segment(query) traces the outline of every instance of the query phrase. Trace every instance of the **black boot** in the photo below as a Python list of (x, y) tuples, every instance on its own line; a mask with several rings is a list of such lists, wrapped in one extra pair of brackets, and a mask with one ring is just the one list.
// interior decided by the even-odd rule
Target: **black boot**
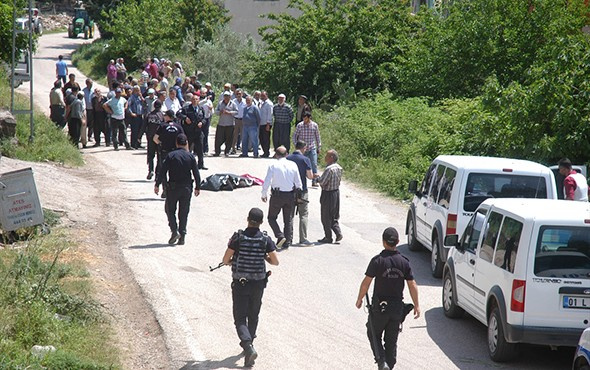
[(169, 240), (168, 243), (169, 244), (171, 245), (176, 243), (179, 240), (180, 236), (177, 231), (173, 231)]
[(248, 344), (244, 350), (245, 354), (245, 360), (244, 367), (251, 367), (255, 364), (255, 360), (257, 357), (257, 353), (254, 348), (252, 344)]
[(178, 240), (177, 246), (178, 245), (184, 245), (185, 243), (185, 235), (183, 234), (181, 234), (179, 239)]

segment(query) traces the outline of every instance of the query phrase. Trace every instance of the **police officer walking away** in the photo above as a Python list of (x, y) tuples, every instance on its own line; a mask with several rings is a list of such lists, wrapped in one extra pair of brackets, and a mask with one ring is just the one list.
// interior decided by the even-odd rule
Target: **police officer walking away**
[(259, 228), (263, 221), (263, 211), (258, 208), (252, 208), (247, 217), (248, 226), (244, 231), (240, 230), (232, 235), (222, 262), (227, 265), (232, 264), (232, 293), (234, 322), (240, 342), (240, 346), (244, 349), (245, 359), (245, 367), (253, 366), (258, 355), (253, 346), (253, 341), (255, 337), (259, 319), (259, 313), (261, 308), (263, 292), (267, 282), (267, 275), (265, 261), (276, 267), (279, 263), (275, 245), (271, 238), (267, 236), (265, 232), (261, 232)]
[(147, 180), (151, 180), (154, 175), (154, 160), (157, 154), (157, 163), (161, 162), (160, 161), (159, 156), (159, 152), (156, 144), (153, 139), (160, 126), (165, 124), (164, 115), (161, 111), (162, 104), (160, 100), (156, 100), (153, 104), (153, 110), (147, 115), (146, 120), (147, 151), (147, 157), (148, 171)]
[[(157, 177), (161, 171), (162, 163), (168, 154), (176, 148), (176, 139), (179, 134), (184, 134), (184, 131), (181, 125), (175, 121), (175, 115), (173, 111), (169, 110), (164, 113), (164, 123), (158, 127), (152, 140), (158, 145), (159, 154), (156, 172)], [(166, 178), (164, 177), (162, 198), (165, 198), (167, 193)]]
[[(277, 244), (278, 248), (288, 248), (292, 241), (293, 227), (292, 228), (293, 214), (293, 209), (295, 205), (295, 190), (302, 190), (302, 183), (297, 165), (291, 161), (286, 159), (287, 151), (284, 146), (280, 146), (275, 152), (275, 156), (278, 160), (269, 165), (262, 189), (262, 194), (261, 198), (263, 202), (267, 202), (268, 191), (271, 187), (271, 196), (269, 205), (268, 218), (269, 223), (277, 240)], [(284, 228), (284, 232), (282, 232), (277, 222), (278, 213), (283, 212)]]
[[(372, 258), (368, 266), (363, 280), (360, 286), (356, 307), (361, 309), (363, 298), (367, 293), (372, 281), (375, 277), (375, 284), (373, 293), (371, 309), (367, 326), (369, 339), (379, 370), (388, 370), (393, 368), (396, 363), (397, 349), (397, 341), (401, 323), (405, 317), (403, 300), (404, 280), (406, 281), (414, 306), (414, 319), (419, 318), (420, 314), (417, 285), (412, 274), (408, 259), (400, 254), (396, 247), (399, 241), (399, 236), (397, 230), (391, 226), (383, 231), (382, 242), (384, 249), (380, 254)], [(385, 332), (385, 349), (382, 342), (383, 332)]]
[[(165, 211), (167, 215), (169, 226), (172, 234), (168, 242), (170, 244), (174, 244), (178, 241), (179, 246), (185, 244), (185, 239), (188, 214), (190, 209), (190, 204), (193, 181), (191, 178), (191, 171), (195, 183), (194, 192), (195, 196), (199, 195), (201, 181), (195, 158), (188, 150), (188, 141), (186, 135), (180, 133), (176, 138), (176, 149), (169, 153), (163, 161), (161, 170), (158, 174), (154, 190), (155, 194), (159, 194), (159, 188), (168, 174), (167, 189), (167, 195), (165, 203)], [(176, 219), (176, 213), (178, 203), (178, 225)]]

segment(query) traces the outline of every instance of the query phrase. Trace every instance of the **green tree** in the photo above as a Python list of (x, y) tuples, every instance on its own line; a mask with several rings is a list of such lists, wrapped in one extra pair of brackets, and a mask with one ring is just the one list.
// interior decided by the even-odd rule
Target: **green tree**
[[(527, 71), (537, 58), (539, 50), (561, 36), (579, 31), (586, 20), (581, 11), (582, 0), (564, 1), (544, 0), (470, 0), (449, 2), (442, 13), (440, 9), (420, 12), (418, 17), (422, 27), (407, 40), (406, 52), (399, 58), (400, 93), (405, 96), (428, 96), (438, 99), (449, 97), (473, 97), (479, 95), (486, 81), (490, 76), (494, 76), (502, 87), (514, 81), (522, 83), (527, 79)], [(447, 14), (444, 18), (441, 13)]]
[(308, 2), (301, 0), (292, 0), (289, 7), (300, 11), (301, 16), (293, 16), (288, 14), (268, 15), (275, 23), (259, 31), (265, 43), (265, 50), (252, 62), (253, 78), (249, 83), (254, 86), (263, 86), (273, 93), (283, 92), (293, 96), (300, 93), (305, 93), (315, 99), (324, 98), (328, 101), (333, 101), (338, 97), (331, 91), (334, 83), (348, 83), (358, 91), (391, 88), (397, 85), (395, 59), (401, 52), (402, 39), (417, 25), (410, 13), (410, 9), (404, 1), (394, 0), (352, 0), (344, 2), (339, 0), (313, 0)]
[(180, 0), (176, 2), (181, 16), (181, 24), (180, 28), (187, 34), (192, 31), (197, 41), (211, 41), (216, 31), (222, 26), (228, 23), (230, 18), (227, 14), (228, 11), (218, 2), (210, 0)]
[[(12, 59), (12, 46), (13, 22), (13, 0), (0, 0), (0, 62), (10, 63)], [(17, 49), (16, 47), (17, 54), (20, 54), (20, 50), (26, 48), (28, 44), (28, 40), (23, 33), (22, 34), (17, 35)], [(18, 0), (17, 7), (18, 10), (22, 9), (25, 5), (24, 1)]]

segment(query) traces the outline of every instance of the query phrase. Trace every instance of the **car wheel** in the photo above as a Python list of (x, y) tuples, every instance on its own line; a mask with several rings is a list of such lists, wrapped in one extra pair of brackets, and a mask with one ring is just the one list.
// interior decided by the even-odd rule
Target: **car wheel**
[(579, 357), (575, 362), (574, 367), (573, 365), (573, 370), (590, 370), (590, 364), (586, 361), (584, 357)]
[(432, 242), (431, 261), (431, 271), (433, 276), (437, 278), (442, 278), (442, 272), (444, 265), (444, 263), (441, 258), (440, 253), (440, 243), (438, 235), (434, 234)]
[(503, 330), (503, 322), (498, 307), (493, 307), (492, 311), (488, 319), (488, 351), (491, 359), (496, 362), (504, 362), (513, 359), (518, 354), (517, 345), (518, 344), (506, 342)]
[(456, 304), (456, 295), (455, 288), (453, 283), (453, 279), (450, 272), (447, 272), (444, 277), (443, 286), (442, 300), (443, 306), (443, 310), (446, 316), (450, 318), (459, 318), (464, 314), (464, 310)]
[(418, 251), (422, 249), (422, 247), (416, 238), (416, 231), (414, 218), (411, 212), (408, 214), (407, 223), (407, 230), (408, 228), (407, 238), (409, 249), (412, 251)]

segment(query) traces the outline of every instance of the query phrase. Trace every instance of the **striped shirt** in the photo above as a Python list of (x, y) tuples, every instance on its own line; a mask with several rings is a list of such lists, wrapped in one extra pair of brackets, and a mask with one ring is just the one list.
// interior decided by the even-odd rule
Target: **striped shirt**
[(286, 104), (281, 105), (277, 103), (274, 105), (273, 109), (274, 123), (277, 124), (290, 125), (294, 115), (293, 110), (290, 105)]
[(338, 163), (334, 163), (328, 166), (327, 166), (324, 172), (317, 180), (323, 190), (328, 191), (338, 190), (339, 188), (342, 177), (342, 168)]
[(310, 121), (310, 124), (305, 124), (302, 120), (297, 126), (292, 139), (294, 146), (300, 140), (304, 141), (307, 145), (308, 150), (315, 149), (321, 149), (321, 143), (319, 130), (318, 125), (314, 121)]

